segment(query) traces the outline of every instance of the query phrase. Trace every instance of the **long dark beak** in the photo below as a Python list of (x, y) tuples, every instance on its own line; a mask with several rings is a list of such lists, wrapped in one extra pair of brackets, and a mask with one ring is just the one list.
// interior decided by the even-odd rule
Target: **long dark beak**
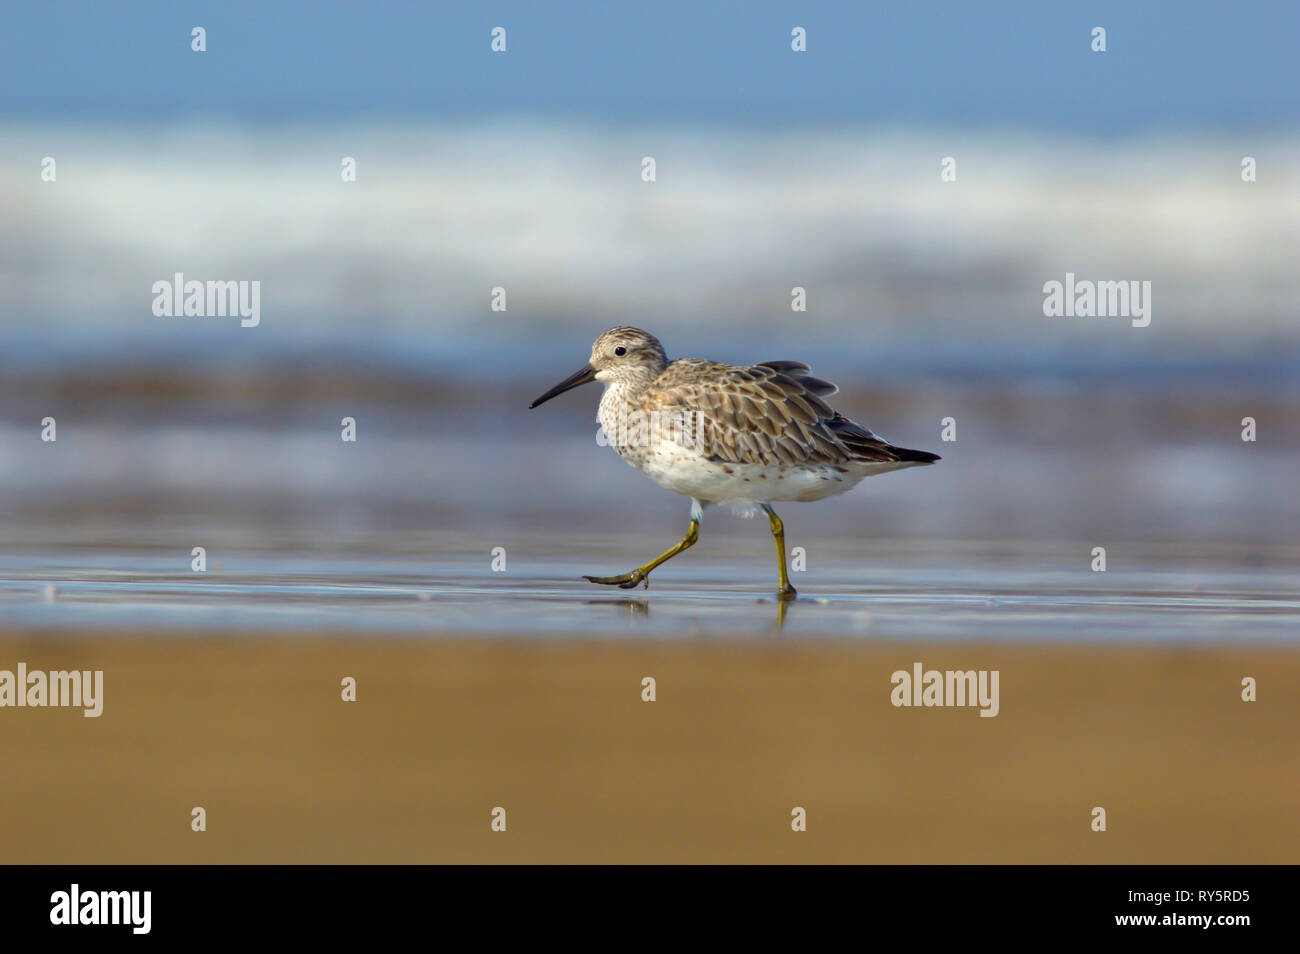
[(555, 397), (562, 393), (595, 380), (596, 370), (589, 364), (559, 383), (530, 404), (530, 409), (534, 408)]

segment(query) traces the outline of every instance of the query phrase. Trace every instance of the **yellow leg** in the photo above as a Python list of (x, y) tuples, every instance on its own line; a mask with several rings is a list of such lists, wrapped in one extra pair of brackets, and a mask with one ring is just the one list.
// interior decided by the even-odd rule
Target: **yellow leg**
[(787, 572), (783, 524), (780, 518), (769, 505), (763, 505), (764, 511), (768, 514), (771, 531), (774, 537), (778, 556), (779, 582), (778, 596), (783, 601), (796, 599), (797, 595), (795, 588), (790, 584)]
[(678, 543), (650, 562), (630, 572), (616, 576), (606, 577), (584, 576), (584, 579), (594, 583), (619, 586), (626, 589), (631, 589), (643, 582), (648, 589), (648, 576), (651, 571), (676, 555), (692, 546), (698, 541), (699, 519), (693, 515), (687, 532)]

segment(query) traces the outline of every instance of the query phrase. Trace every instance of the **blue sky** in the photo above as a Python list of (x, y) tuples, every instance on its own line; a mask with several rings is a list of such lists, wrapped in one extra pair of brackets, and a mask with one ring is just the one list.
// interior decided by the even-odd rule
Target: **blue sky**
[[(778, 122), (829, 121), (990, 122), (1099, 130), (1157, 125), (1293, 127), (1300, 118), (1300, 9), (1289, 3), (858, 2), (852, 3), (671, 2), (511, 3), (323, 2), (175, 2), (73, 3), (49, 1), (7, 5), (0, 43), (0, 116), (125, 118), (401, 116), (460, 117), (537, 114), (629, 121), (651, 118)], [(494, 25), (508, 30), (508, 53), (494, 56), (487, 46)], [(797, 24), (808, 30), (808, 53), (790, 52), (790, 29)], [(207, 28), (208, 53), (192, 53), (189, 47), (191, 26)], [(1090, 51), (1090, 29), (1108, 29), (1108, 53)]]

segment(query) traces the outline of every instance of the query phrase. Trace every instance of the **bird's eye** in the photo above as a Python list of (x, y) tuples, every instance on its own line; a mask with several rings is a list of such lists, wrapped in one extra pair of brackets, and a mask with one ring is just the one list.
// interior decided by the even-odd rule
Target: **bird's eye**
[(617, 356), (624, 356), (627, 352), (626, 347), (620, 346), (615, 348), (614, 353)]

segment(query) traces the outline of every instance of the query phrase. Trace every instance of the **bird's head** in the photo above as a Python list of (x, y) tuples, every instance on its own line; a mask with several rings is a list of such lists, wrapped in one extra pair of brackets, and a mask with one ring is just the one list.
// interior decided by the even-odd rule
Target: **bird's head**
[(652, 334), (633, 327), (616, 327), (601, 334), (593, 344), (588, 364), (541, 396), (530, 405), (532, 409), (564, 392), (595, 380), (605, 383), (623, 382), (634, 383), (651, 380), (665, 369), (668, 363), (661, 343)]

